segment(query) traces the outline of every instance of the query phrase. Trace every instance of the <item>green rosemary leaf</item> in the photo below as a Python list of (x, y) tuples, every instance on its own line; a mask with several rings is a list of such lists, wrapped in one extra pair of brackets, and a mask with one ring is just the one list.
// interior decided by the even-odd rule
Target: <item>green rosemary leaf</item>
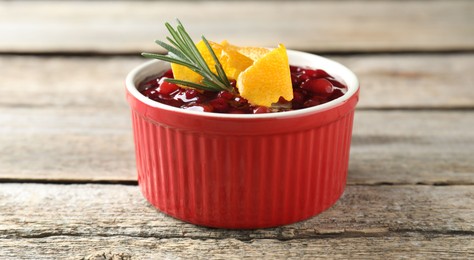
[(157, 40), (154, 42), (156, 43), (165, 49), (170, 53), (174, 54), (175, 55), (181, 59), (184, 60), (189, 61), (189, 60), (181, 51), (170, 45), (164, 42)]
[[(218, 77), (213, 73), (208, 65), (197, 48), (192, 39), (186, 31), (180, 21), (178, 20), (179, 26), (178, 24), (177, 29), (183, 40), (188, 44), (189, 48), (192, 53), (195, 60), (206, 73), (208, 78), (212, 79), (212, 83), (213, 82), (219, 81)], [(215, 54), (211, 47), (210, 53), (215, 55)], [(219, 86), (219, 84), (218, 83), (219, 88), (227, 88), (224, 86)], [(205, 78), (207, 77), (203, 75)]]
[(162, 60), (169, 62), (173, 62), (177, 61), (180, 62), (184, 62), (182, 61), (177, 59), (169, 56), (169, 55), (158, 54), (150, 53), (142, 53), (141, 55), (144, 57), (148, 58), (152, 58)]
[(181, 51), (188, 59), (194, 61), (193, 56), (192, 58), (193, 53), (187, 48), (188, 44), (184, 41), (180, 35), (180, 33), (176, 30), (168, 23), (165, 24), (172, 37), (174, 40), (175, 41), (169, 41), (176, 46), (175, 47)]
[(165, 23), (165, 25), (173, 38), (176, 42), (175, 46), (181, 49), (181, 51), (185, 52), (186, 50), (186, 49), (182, 47), (186, 45), (184, 43), (181, 39), (178, 33), (169, 23)]
[(215, 68), (217, 72), (219, 77), (218, 78), (222, 83), (226, 85), (230, 85), (230, 82), (229, 82), (226, 74), (214, 51), (213, 50), (208, 41), (204, 36), (201, 36), (202, 39), (210, 53), (215, 63)]
[[(219, 76), (220, 82), (224, 84), (230, 83), (227, 78), (225, 72), (222, 67), (221, 67), (216, 64), (215, 67), (216, 70)], [(226, 81), (220, 81), (224, 79), (225, 77)]]
[(192, 54), (192, 56), (196, 62), (201, 66), (198, 67), (200, 67), (207, 72), (212, 75), (212, 72), (197, 48), (194, 43), (191, 37), (187, 33), (184, 29), (184, 28), (181, 24), (177, 27), (179, 35), (181, 36), (183, 40), (189, 48), (189, 50)]
[(184, 66), (201, 75), (203, 78), (201, 82), (202, 84), (173, 79), (166, 80), (167, 81), (186, 86), (209, 91), (219, 91), (224, 90), (233, 91), (233, 88), (230, 83), (223, 68), (214, 51), (205, 37), (202, 37), (215, 63), (215, 69), (217, 73), (213, 72), (201, 54), (190, 36), (186, 31), (181, 22), (177, 20), (178, 24), (175, 30), (169, 23), (165, 23), (165, 25), (172, 37), (165, 37), (169, 42), (169, 44), (159, 40), (155, 42), (169, 52), (167, 55), (148, 53), (142, 53), (143, 57), (153, 58)]
[(225, 90), (222, 86), (221, 84), (217, 83), (211, 79), (207, 78), (203, 78), (202, 81), (203, 84), (214, 87), (215, 88), (221, 90)]
[(169, 37), (166, 37), (167, 40), (178, 49), (183, 52), (184, 51), (180, 49), (182, 48), (177, 44), (175, 40)]

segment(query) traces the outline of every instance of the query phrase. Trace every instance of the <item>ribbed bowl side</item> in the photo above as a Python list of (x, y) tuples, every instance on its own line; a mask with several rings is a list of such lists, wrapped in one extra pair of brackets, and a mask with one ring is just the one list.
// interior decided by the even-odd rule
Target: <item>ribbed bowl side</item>
[(353, 111), (337, 121), (314, 129), (271, 135), (221, 135), (187, 131), (168, 127), (149, 121), (137, 113), (132, 111), (132, 118), (135, 137), (136, 157), (139, 184), (142, 192), (149, 202), (164, 212), (179, 219), (199, 225), (227, 228), (259, 228), (283, 225), (306, 219), (319, 213), (333, 205), (344, 191), (348, 165), (353, 116)]

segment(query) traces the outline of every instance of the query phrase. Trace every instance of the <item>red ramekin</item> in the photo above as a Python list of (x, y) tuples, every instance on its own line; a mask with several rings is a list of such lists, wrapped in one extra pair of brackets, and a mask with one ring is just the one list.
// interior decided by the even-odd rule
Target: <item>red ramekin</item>
[(346, 184), (354, 111), (358, 101), (359, 85), (357, 78), (350, 70), (338, 63), (316, 55), (288, 50), (288, 54), (291, 65), (323, 69), (343, 80), (348, 86), (348, 92), (340, 98), (318, 106), (293, 111), (264, 114), (224, 114), (184, 110), (156, 102), (142, 95), (137, 89), (140, 82), (151, 76), (161, 74), (170, 68), (170, 64), (162, 61), (150, 61), (132, 70), (126, 78), (127, 99), (131, 107), (139, 186), (146, 199), (159, 210), (181, 220), (203, 226), (239, 229), (273, 227), (292, 223), (312, 217), (333, 205), (343, 193)]

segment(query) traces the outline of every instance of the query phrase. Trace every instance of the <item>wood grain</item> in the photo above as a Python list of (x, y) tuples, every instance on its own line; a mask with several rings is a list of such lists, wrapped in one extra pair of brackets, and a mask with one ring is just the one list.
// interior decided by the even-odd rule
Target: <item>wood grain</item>
[(138, 186), (106, 185), (5, 184), (0, 184), (0, 204), (2, 211), (0, 218), (0, 239), (41, 238), (64, 236), (75, 237), (99, 237), (120, 236), (163, 239), (168, 238), (213, 239), (227, 239), (231, 238), (246, 241), (254, 239), (276, 239), (280, 240), (313, 239), (336, 237), (370, 237), (400, 235), (404, 236), (410, 233), (417, 233), (424, 236), (430, 235), (474, 235), (474, 186), (348, 186), (343, 196), (333, 207), (317, 216), (301, 222), (276, 228), (237, 231), (239, 230), (212, 229), (192, 225), (170, 217), (158, 211), (146, 202), (140, 193)]
[[(105, 181), (136, 181), (133, 140), (129, 112), (124, 109), (64, 108), (60, 109), (52, 108), (0, 108), (0, 180), (31, 180), (76, 182)], [(376, 184), (381, 183), (404, 184), (474, 184), (474, 162), (471, 157), (474, 152), (474, 132), (466, 130), (474, 128), (474, 118), (471, 111), (357, 111), (355, 121), (348, 180), (349, 184)]]
[(0, 52), (6, 53), (25, 52), (29, 53), (42, 52), (74, 52), (129, 53), (157, 50), (153, 42), (156, 38), (162, 38), (165, 33), (164, 22), (180, 17), (196, 38), (202, 34), (216, 41), (227, 39), (239, 45), (275, 46), (279, 42), (285, 43), (289, 48), (311, 51), (338, 52), (417, 51), (472, 51), (474, 47), (474, 32), (473, 21), (474, 3), (468, 0), (452, 1), (371, 1), (358, 0), (354, 1), (205, 1), (112, 1), (36, 1), (32, 2), (14, 1), (0, 1), (0, 33), (2, 37), (0, 44)]
[(204, 228), (182, 222), (157, 211), (146, 202), (135, 186), (109, 185), (4, 184), (0, 184), (0, 244), (0, 258), (13, 259), (114, 259), (209, 258), (216, 259), (265, 258), (313, 259), (319, 257), (344, 258), (414, 258), (421, 259), (444, 258), (472, 258), (474, 251), (474, 217), (473, 212), (474, 192), (473, 186), (350, 186), (337, 204), (322, 214), (302, 222), (273, 229), (247, 230), (242, 231)]
[[(272, 239), (254, 239), (246, 241), (231, 238), (225, 239), (196, 239), (180, 238), (162, 239), (120, 236), (106, 237), (84, 237), (64, 236), (28, 239), (1, 239), (0, 257), (7, 259), (67, 259), (90, 260), (120, 260), (143, 259), (328, 259), (382, 259), (472, 259), (474, 255), (474, 243), (471, 236), (407, 234), (398, 236), (370, 237), (333, 237), (321, 239), (304, 239), (283, 241)], [(18, 250), (18, 248), (27, 248), (27, 250)]]
[(428, 108), (474, 108), (474, 75), (470, 72), (474, 65), (474, 55), (455, 54), (453, 55), (396, 55), (333, 57), (338, 61), (353, 70), (360, 79), (361, 89), (361, 96), (359, 108), (377, 109), (382, 108)]
[(339, 202), (329, 210), (308, 220), (279, 228), (242, 231), (204, 228), (185, 223), (167, 216), (155, 210), (142, 198), (136, 186), (108, 185), (76, 185), (0, 184), (0, 207), (2, 211), (0, 218), (0, 258), (24, 258), (45, 259), (56, 258), (79, 259), (125, 259), (196, 258), (213, 259), (268, 258), (313, 259), (317, 257), (346, 258), (415, 258), (419, 259), (444, 258), (472, 258), (474, 251), (474, 214), (474, 191), (473, 186), (452, 186), (444, 187), (422, 186), (350, 186)]
[[(58, 108), (77, 107), (94, 107), (102, 110), (117, 109), (125, 111), (127, 107), (124, 96), (124, 80), (127, 73), (137, 65), (147, 60), (143, 58), (109, 57), (57, 57), (11, 56), (0, 56), (0, 69), (2, 77), (0, 88), (0, 107), (54, 107)], [(351, 69), (360, 77), (361, 87), (361, 94), (359, 108), (392, 108), (474, 108), (474, 76), (471, 70), (474, 66), (474, 54), (453, 54), (449, 55), (388, 55), (330, 56)]]

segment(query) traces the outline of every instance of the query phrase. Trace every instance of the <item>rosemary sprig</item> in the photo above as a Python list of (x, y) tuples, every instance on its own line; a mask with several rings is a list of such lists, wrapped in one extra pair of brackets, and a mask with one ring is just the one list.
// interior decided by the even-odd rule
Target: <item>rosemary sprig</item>
[(166, 38), (170, 44), (156, 39), (156, 43), (168, 51), (166, 55), (150, 53), (141, 53), (144, 57), (157, 59), (184, 66), (201, 75), (203, 79), (201, 83), (196, 83), (182, 80), (172, 79), (167, 79), (165, 80), (171, 83), (178, 84), (198, 89), (210, 91), (218, 91), (225, 90), (233, 92), (233, 88), (230, 83), (221, 64), (212, 48), (207, 40), (204, 36), (201, 36), (215, 63), (215, 69), (217, 74), (213, 73), (197, 48), (192, 39), (186, 31), (181, 22), (177, 20), (178, 24), (175, 30), (168, 22), (165, 25), (172, 37), (166, 37)]

